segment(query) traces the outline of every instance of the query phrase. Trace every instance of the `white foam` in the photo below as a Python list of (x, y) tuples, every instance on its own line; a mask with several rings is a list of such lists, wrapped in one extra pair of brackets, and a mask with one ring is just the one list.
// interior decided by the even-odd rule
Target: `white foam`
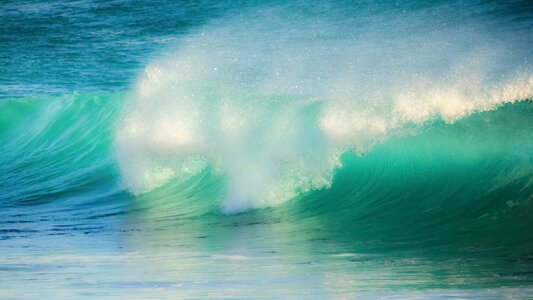
[(366, 26), (351, 26), (352, 20), (315, 19), (309, 22), (286, 15), (264, 13), (217, 23), (186, 37), (176, 50), (150, 63), (136, 85), (136, 90), (117, 129), (116, 140), (117, 155), (125, 182), (134, 193), (147, 192), (173, 179), (180, 180), (200, 171), (209, 163), (225, 176), (227, 184), (227, 198), (221, 205), (223, 212), (232, 213), (254, 208), (274, 206), (293, 198), (299, 193), (328, 186), (331, 182), (332, 172), (339, 164), (339, 155), (348, 148), (364, 151), (386, 138), (391, 131), (397, 132), (408, 126), (419, 126), (438, 117), (450, 123), (474, 112), (494, 109), (498, 104), (533, 97), (533, 75), (518, 57), (523, 53), (502, 41), (498, 42), (486, 36), (486, 32), (471, 29), (465, 30), (463, 26), (429, 29), (412, 24), (408, 15), (393, 20), (395, 25), (369, 22)]

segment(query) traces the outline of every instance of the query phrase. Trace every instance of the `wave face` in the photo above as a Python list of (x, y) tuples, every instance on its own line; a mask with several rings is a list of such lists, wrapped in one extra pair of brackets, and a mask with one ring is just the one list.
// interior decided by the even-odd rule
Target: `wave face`
[[(5, 3), (0, 8), (0, 51), (0, 266), (0, 298), (18, 298), (24, 281), (24, 295), (53, 298), (120, 295), (126, 298), (153, 298), (156, 293), (166, 296), (257, 298), (256, 287), (282, 298), (300, 298), (303, 294), (321, 298), (356, 297), (448, 297), (451, 292), (459, 297), (499, 298), (508, 295), (524, 298), (532, 296), (533, 268), (533, 94), (531, 3), (523, 0), (503, 3), (407, 2), (403, 3), (332, 1), (320, 4), (271, 2), (267, 3), (208, 2), (201, 4), (160, 1), (150, 7), (123, 1), (104, 2), (78, 1), (75, 7), (61, 2)], [(43, 274), (58, 286), (41, 288)], [(406, 294), (389, 294), (402, 289)]]
[(76, 198), (80, 201), (96, 200), (111, 195), (118, 187), (116, 166), (112, 155), (113, 126), (122, 96), (107, 96), (88, 94), (74, 94), (73, 96), (58, 98), (32, 98), (7, 100), (0, 103), (2, 114), (0, 118), (0, 136), (3, 151), (0, 157), (2, 168), (0, 175), (1, 185), (0, 202), (5, 205), (30, 205)]
[[(266, 203), (276, 209), (259, 210), (238, 218), (263, 222), (294, 222), (294, 227), (303, 226), (302, 231), (316, 232), (323, 238), (336, 238), (349, 241), (373, 241), (378, 237), (380, 247), (400, 247), (403, 243), (407, 247), (433, 246), (456, 250), (464, 248), (473, 251), (496, 248), (505, 249), (517, 247), (529, 251), (532, 242), (526, 233), (533, 224), (531, 212), (533, 202), (533, 183), (531, 176), (533, 169), (532, 143), (530, 126), (533, 103), (527, 101), (504, 105), (494, 110), (476, 113), (451, 124), (441, 120), (432, 122), (398, 136), (394, 136), (363, 153), (348, 151), (340, 155), (337, 168), (328, 171), (329, 181), (318, 188), (291, 191), (296, 195), (287, 204)], [(226, 214), (231, 194), (232, 178), (217, 166), (210, 166), (201, 158), (201, 164), (187, 170), (185, 178), (174, 177), (158, 188), (137, 195), (145, 209), (149, 209), (149, 219), (167, 219), (177, 214), (186, 219), (207, 218), (220, 209)], [(296, 174), (284, 187), (301, 187), (300, 177)], [(259, 163), (252, 160), (247, 169), (252, 173), (258, 171), (248, 168)], [(244, 186), (244, 190), (249, 191), (250, 186)], [(321, 163), (311, 160), (308, 164)]]
[[(475, 113), (451, 124), (443, 120), (434, 120), (418, 127), (407, 128), (363, 152), (344, 151), (334, 163), (322, 164), (320, 156), (306, 156), (326, 153), (318, 141), (328, 142), (320, 127), (308, 130), (306, 121), (318, 119), (321, 106), (314, 102), (296, 100), (287, 107), (286, 99), (279, 100), (255, 107), (270, 113), (268, 121), (276, 120), (279, 113), (286, 118), (278, 117), (282, 125), (296, 121), (302, 122), (297, 134), (314, 134), (312, 149), (288, 143), (274, 145), (281, 148), (285, 145), (293, 148), (287, 164), (279, 164), (281, 160), (255, 161), (266, 157), (263, 152), (256, 154), (257, 149), (272, 150), (272, 141), (263, 137), (280, 138), (288, 129), (275, 135), (276, 124), (263, 131), (256, 127), (246, 130), (256, 130), (244, 140), (235, 139), (232, 146), (250, 146), (236, 149), (227, 155), (235, 155), (232, 162), (246, 169), (239, 171), (252, 177), (236, 183), (224, 161), (208, 161), (205, 154), (196, 152), (190, 139), (197, 138), (186, 132), (155, 132), (149, 141), (155, 143), (154, 148), (141, 150), (144, 160), (156, 157), (162, 162), (180, 163), (180, 176), (164, 179), (157, 188), (136, 195), (139, 201), (154, 202), (149, 207), (172, 201), (176, 207), (171, 211), (157, 211), (152, 217), (158, 218), (178, 212), (187, 219), (214, 213), (220, 209), (226, 213), (233, 189), (242, 184), (245, 192), (255, 192), (256, 184), (286, 184), (280, 188), (290, 189), (293, 201), (281, 206), (275, 202), (265, 203), (269, 207), (279, 205), (274, 213), (297, 218), (317, 217), (330, 224), (324, 227), (334, 231), (339, 227), (362, 230), (368, 226), (396, 235), (398, 226), (405, 224), (414, 234), (420, 231), (420, 226), (444, 226), (459, 231), (474, 226), (477, 230), (466, 230), (477, 235), (480, 230), (512, 228), (505, 232), (507, 237), (523, 237), (524, 230), (533, 225), (531, 210), (533, 190), (532, 172), (533, 168), (531, 126), (533, 107), (530, 100), (505, 104), (490, 111)], [(95, 203), (106, 197), (126, 197), (125, 191), (129, 186), (128, 177), (121, 173), (118, 162), (132, 162), (140, 157), (130, 154), (124, 158), (120, 124), (125, 121), (119, 112), (130, 95), (124, 94), (103, 96), (89, 94), (57, 99), (20, 99), (3, 102), (0, 108), (5, 112), (0, 123), (0, 136), (3, 140), (1, 202), (5, 206), (37, 205), (50, 202)], [(328, 174), (316, 187), (305, 174), (281, 172), (296, 172), (300, 170), (320, 170)], [(264, 182), (250, 182), (258, 171), (267, 171), (266, 175), (281, 174), (288, 177), (275, 178)], [(155, 127), (169, 124), (157, 119), (152, 122)], [(156, 171), (165, 173), (164, 165), (157, 165)], [(137, 150), (136, 144), (128, 144), (129, 149)], [(452, 222), (468, 222), (457, 227)], [(305, 138), (289, 133), (290, 138)], [(284, 110), (293, 112), (291, 119)], [(151, 179), (152, 173), (146, 172), (146, 178)], [(253, 141), (258, 137), (263, 143)], [(181, 133), (189, 138), (184, 141)]]

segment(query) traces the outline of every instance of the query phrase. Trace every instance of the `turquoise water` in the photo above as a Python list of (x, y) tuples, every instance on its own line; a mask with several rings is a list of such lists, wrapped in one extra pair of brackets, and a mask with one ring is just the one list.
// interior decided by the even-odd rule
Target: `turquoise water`
[(492, 299), (533, 297), (533, 133), (533, 73), (529, 62), (532, 57), (533, 6), (528, 2), (364, 2), (334, 1), (318, 4), (302, 2), (182, 2), (158, 1), (148, 5), (130, 1), (85, 1), (71, 2), (6, 1), (0, 7), (0, 299), (64, 298), (163, 299), (208, 297), (225, 298), (469, 298)]

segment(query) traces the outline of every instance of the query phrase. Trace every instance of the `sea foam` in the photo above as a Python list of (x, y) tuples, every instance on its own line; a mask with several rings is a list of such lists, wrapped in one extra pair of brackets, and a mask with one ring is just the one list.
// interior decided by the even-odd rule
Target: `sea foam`
[(146, 193), (172, 180), (183, 180), (211, 165), (227, 182), (227, 196), (221, 205), (223, 212), (232, 213), (254, 208), (275, 206), (309, 190), (327, 187), (331, 184), (333, 170), (340, 166), (339, 157), (345, 150), (363, 153), (390, 136), (406, 134), (436, 119), (453, 122), (475, 112), (493, 109), (502, 103), (531, 98), (533, 94), (533, 77), (524, 60), (524, 53), (511, 44), (490, 35), (487, 28), (470, 24), (441, 25), (434, 16), (412, 19), (407, 15), (392, 17), (386, 21), (369, 17), (353, 18), (329, 16), (309, 21), (279, 8), (240, 15), (235, 19), (213, 22), (184, 37), (180, 43), (149, 64), (139, 78), (116, 132), (116, 152), (125, 183), (134, 194)]

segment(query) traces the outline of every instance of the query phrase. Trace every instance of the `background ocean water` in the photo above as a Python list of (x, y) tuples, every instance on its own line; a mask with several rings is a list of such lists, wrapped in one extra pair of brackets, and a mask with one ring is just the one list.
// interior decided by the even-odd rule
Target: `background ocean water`
[(532, 52), (533, 5), (528, 1), (414, 2), (364, 1), (330, 1), (323, 3), (271, 1), (155, 1), (148, 3), (133, 1), (2, 1), (0, 9), (0, 299), (53, 298), (165, 299), (206, 297), (227, 298), (533, 298), (533, 223)]

